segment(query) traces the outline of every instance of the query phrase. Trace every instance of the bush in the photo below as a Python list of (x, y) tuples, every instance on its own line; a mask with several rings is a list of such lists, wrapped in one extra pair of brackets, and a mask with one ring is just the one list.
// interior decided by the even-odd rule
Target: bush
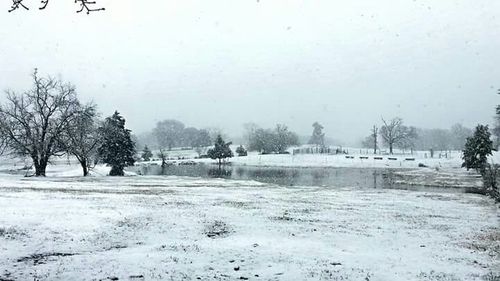
[(241, 145), (236, 149), (236, 154), (237, 152), (238, 156), (247, 156), (247, 154), (248, 154), (246, 149)]

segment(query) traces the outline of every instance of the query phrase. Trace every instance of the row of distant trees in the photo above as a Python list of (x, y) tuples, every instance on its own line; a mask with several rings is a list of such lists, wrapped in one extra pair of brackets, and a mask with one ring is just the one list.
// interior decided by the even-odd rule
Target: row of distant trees
[[(190, 148), (196, 150), (200, 156), (205, 155), (209, 157), (207, 147), (212, 145), (218, 142), (218, 137), (223, 135), (220, 130), (214, 129), (200, 129), (193, 127), (187, 127), (180, 121), (171, 119), (158, 122), (152, 132), (144, 135), (140, 136), (140, 142), (155, 148), (160, 151), (158, 155), (161, 159), (165, 158), (170, 150), (175, 147)], [(251, 123), (245, 125), (245, 130), (244, 141), (246, 145), (246, 149), (242, 146), (238, 148), (237, 154), (240, 156), (246, 155), (247, 151), (256, 151), (265, 154), (277, 153), (278, 154), (285, 153), (289, 147), (300, 145), (299, 136), (288, 128), (286, 124), (278, 124), (273, 128), (263, 128), (255, 124)], [(308, 143), (320, 146), (325, 146), (325, 135), (323, 132), (323, 126), (316, 122), (313, 125), (313, 132)], [(149, 147), (145, 147), (142, 155), (144, 159), (148, 159), (152, 157), (152, 153)]]
[(78, 98), (76, 89), (73, 85), (51, 77), (40, 77), (36, 68), (32, 75), (33, 83), (32, 88), (22, 93), (18, 93), (11, 91), (6, 91), (6, 102), (0, 105), (0, 142), (4, 151), (17, 156), (32, 158), (36, 176), (45, 176), (47, 166), (54, 157), (69, 155), (75, 156), (81, 164), (84, 175), (88, 175), (90, 167), (99, 160), (112, 166), (110, 175), (123, 175), (123, 168), (134, 163), (135, 149), (130, 130), (125, 128), (125, 119), (117, 112), (101, 122), (96, 105), (92, 103), (81, 103)]
[(211, 137), (210, 132), (206, 129), (199, 129), (192, 127), (186, 127), (182, 122), (172, 119), (171, 119), (158, 122), (153, 130), (153, 134), (156, 139), (158, 147), (170, 150), (174, 147), (188, 147), (192, 148), (205, 147), (211, 145), (213, 137)]
[(393, 153), (394, 148), (405, 150), (434, 150), (438, 151), (457, 150), (463, 150), (467, 137), (470, 137), (473, 133), (472, 129), (467, 128), (460, 124), (455, 124), (449, 129), (423, 129), (405, 125), (402, 118), (396, 117), (387, 121), (382, 118), (382, 126), (374, 125), (370, 131), (370, 135), (363, 140), (362, 145), (365, 148), (372, 148), (375, 154), (382, 144), (389, 148), (389, 154)]

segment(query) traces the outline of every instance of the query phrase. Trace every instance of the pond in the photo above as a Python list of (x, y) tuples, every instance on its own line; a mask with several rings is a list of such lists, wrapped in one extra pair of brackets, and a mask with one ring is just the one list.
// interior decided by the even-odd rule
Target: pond
[(296, 186), (310, 186), (333, 187), (378, 188), (405, 189), (418, 189), (417, 187), (404, 184), (397, 184), (393, 181), (400, 176), (396, 175), (393, 170), (389, 169), (357, 168), (296, 168), (274, 167), (258, 167), (252, 166), (230, 165), (221, 166), (206, 164), (198, 164), (196, 165), (171, 165), (163, 168), (160, 166), (145, 166), (135, 167), (136, 171), (142, 175), (188, 176), (190, 177), (213, 178), (223, 178), (237, 180), (252, 180), (265, 183), (274, 184), (291, 187)]

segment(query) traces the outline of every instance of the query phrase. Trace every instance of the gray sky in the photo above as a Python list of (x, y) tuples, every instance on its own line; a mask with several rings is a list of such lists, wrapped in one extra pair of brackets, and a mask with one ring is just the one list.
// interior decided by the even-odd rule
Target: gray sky
[(495, 94), (500, 87), (500, 0), (439, 1), (401, 0), (356, 1), (202, 0), (96, 1), (107, 10), (87, 15), (74, 13), (77, 7), (71, 0), (51, 0), (45, 11), (37, 11), (37, 1), (24, 0), (31, 10), (7, 13), (11, 1), (3, 1), (0, 12), (0, 89), (23, 90), (30, 86), (30, 73), (35, 66), (44, 74), (58, 75), (76, 85), (82, 100), (95, 100), (104, 116), (116, 109), (123, 113), (130, 128), (139, 133), (151, 129), (158, 120), (174, 118), (195, 127), (220, 127), (229, 135), (237, 135), (243, 132), (243, 123), (254, 122), (267, 128), (283, 122), (300, 134), (310, 134), (314, 120), (322, 123), (328, 136), (348, 142), (356, 141), (367, 134), (374, 123), (380, 123), (380, 117), (402, 116), (406, 124), (421, 127), (449, 127), (458, 121), (470, 127), (478, 123), (491, 123), (500, 96)]

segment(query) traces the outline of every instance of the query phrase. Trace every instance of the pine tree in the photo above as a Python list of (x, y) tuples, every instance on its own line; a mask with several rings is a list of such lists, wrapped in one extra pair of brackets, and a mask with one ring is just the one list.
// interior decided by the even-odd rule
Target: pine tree
[(143, 152), (141, 156), (144, 161), (150, 161), (150, 160), (153, 155), (151, 151), (146, 144), (143, 150)]
[(218, 135), (215, 142), (214, 148), (209, 149), (207, 153), (208, 156), (213, 159), (218, 159), (219, 167), (222, 163), (222, 159), (233, 157), (233, 154), (230, 148), (231, 142), (225, 143), (221, 136), (222, 135)]
[(313, 132), (311, 137), (309, 141), (309, 144), (313, 144), (317, 146), (324, 147), (324, 138), (325, 134), (322, 131), (324, 127), (317, 122), (315, 122), (312, 126), (314, 127)]
[(123, 176), (124, 174), (123, 169), (127, 166), (133, 165), (135, 161), (134, 159), (135, 151), (135, 145), (131, 138), (131, 131), (125, 128), (125, 119), (116, 111), (112, 116), (106, 118), (103, 125), (99, 129), (103, 142), (98, 150), (99, 155), (103, 162), (112, 166), (109, 176)]
[(486, 169), (487, 161), (487, 157), (492, 154), (493, 143), (491, 139), (490, 140), (491, 135), (488, 129), (488, 126), (478, 125), (476, 128), (473, 136), (468, 138), (466, 142), (462, 157), (463, 161), (462, 167), (466, 167), (468, 171), (470, 169), (475, 169), (482, 174), (484, 174)]

